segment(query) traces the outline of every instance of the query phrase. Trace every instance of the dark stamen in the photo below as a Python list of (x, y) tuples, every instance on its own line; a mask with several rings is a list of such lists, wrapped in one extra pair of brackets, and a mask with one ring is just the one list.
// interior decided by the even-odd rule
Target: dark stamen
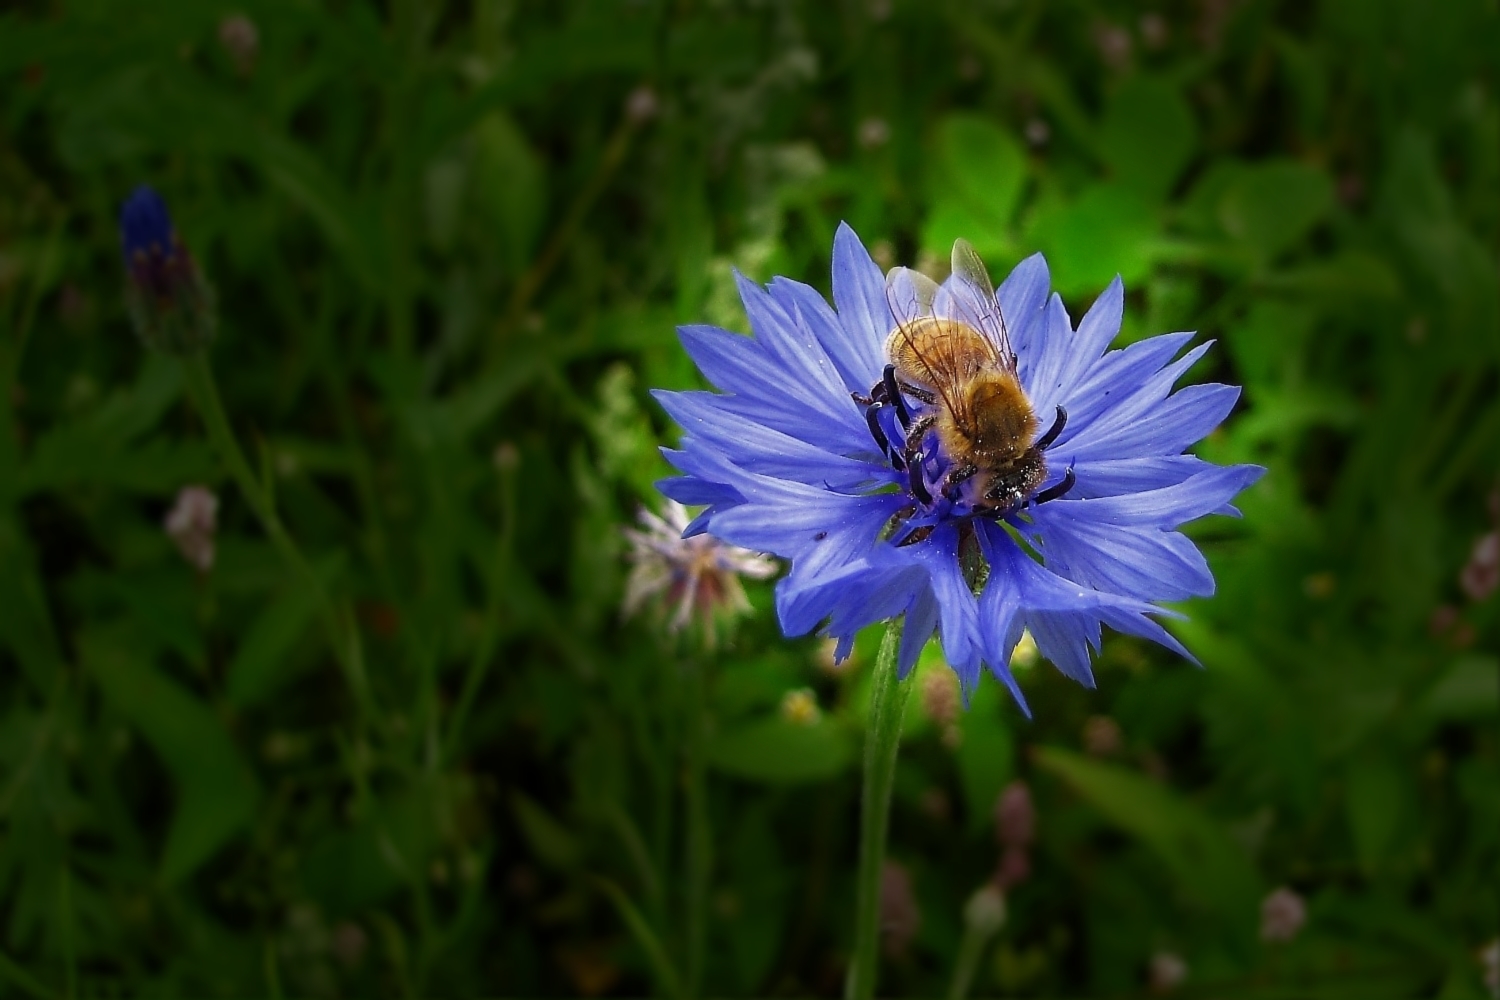
[(1033, 501), (1034, 504), (1039, 505), (1059, 498), (1066, 494), (1075, 484), (1076, 480), (1073, 468), (1069, 467), (1066, 471), (1062, 481), (1036, 495)]
[(894, 455), (888, 439), (878, 420), (878, 407), (870, 404), (865, 411), (865, 415), (868, 427), (872, 436), (884, 455), (889, 456)]
[(1063, 406), (1058, 405), (1054, 422), (1048, 430), (1036, 443), (1034, 447), (1038, 450), (1045, 450), (1055, 441), (1062, 432), (1067, 422), (1067, 412)]
[(895, 378), (895, 364), (887, 364), (884, 369), (883, 381), (887, 394), (896, 407), (898, 417), (903, 427), (909, 426), (911, 422), (911, 416)]
[(909, 483), (912, 494), (923, 504), (930, 504), (933, 498), (923, 479), (921, 468), (916, 464), (912, 464), (909, 471)]

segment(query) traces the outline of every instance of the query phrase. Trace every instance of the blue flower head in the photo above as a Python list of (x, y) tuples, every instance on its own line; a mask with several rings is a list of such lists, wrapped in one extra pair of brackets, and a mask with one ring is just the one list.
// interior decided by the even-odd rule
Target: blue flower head
[(150, 187), (141, 184), (121, 206), (119, 221), (121, 249), (128, 279), (127, 297), (132, 319), (139, 335), (148, 346), (174, 354), (191, 353), (207, 345), (213, 338), (216, 322), (213, 291), (204, 280), (195, 260), (178, 237), (163, 199)]
[(753, 338), (706, 326), (681, 327), (682, 342), (702, 372), (720, 391), (661, 392), (655, 396), (685, 431), (679, 448), (665, 453), (681, 474), (659, 484), (669, 498), (705, 508), (686, 529), (791, 560), (791, 572), (776, 585), (777, 610), (784, 633), (797, 636), (819, 627), (846, 657), (861, 627), (904, 613), (899, 669), (904, 677), (934, 631), (968, 695), (986, 665), (1027, 708), (1007, 665), (1020, 636), (1028, 629), (1041, 653), (1068, 676), (1090, 687), (1103, 624), (1191, 656), (1153, 617), (1170, 613), (1158, 603), (1211, 594), (1215, 585), (1203, 555), (1178, 528), (1203, 514), (1238, 514), (1229, 501), (1265, 471), (1257, 466), (1218, 467), (1183, 452), (1229, 415), (1239, 388), (1213, 384), (1172, 387), (1209, 345), (1179, 355), (1194, 335), (1169, 333), (1110, 351), (1123, 315), (1123, 286), (1117, 278), (1074, 328), (1039, 254), (1022, 261), (996, 291), (966, 242), (955, 245), (953, 275), (940, 285), (901, 267), (885, 278), (847, 224), (835, 235), (832, 308), (812, 287), (778, 277), (766, 288), (738, 279)]

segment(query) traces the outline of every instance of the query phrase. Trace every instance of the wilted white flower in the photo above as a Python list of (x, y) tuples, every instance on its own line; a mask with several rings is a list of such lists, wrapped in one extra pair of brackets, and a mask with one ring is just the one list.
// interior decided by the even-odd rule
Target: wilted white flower
[(1261, 936), (1264, 941), (1285, 943), (1293, 939), (1305, 922), (1306, 910), (1303, 898), (1290, 888), (1283, 886), (1270, 893), (1261, 904)]
[(627, 116), (632, 122), (643, 123), (650, 120), (656, 116), (660, 109), (660, 100), (655, 91), (648, 86), (642, 85), (631, 91), (627, 98), (625, 107)]
[(180, 489), (173, 506), (164, 519), (163, 525), (166, 532), (186, 560), (201, 572), (207, 572), (213, 565), (215, 552), (214, 541), (218, 500), (213, 492), (203, 486), (191, 485)]
[(860, 145), (868, 149), (873, 149), (885, 145), (890, 137), (890, 127), (884, 119), (877, 117), (870, 117), (865, 119), (860, 123), (858, 133)]
[(633, 565), (626, 587), (624, 611), (627, 616), (636, 614), (650, 598), (659, 597), (670, 610), (669, 628), (676, 633), (696, 617), (703, 625), (707, 641), (713, 643), (715, 620), (720, 617), (737, 617), (751, 610), (739, 578), (765, 579), (778, 572), (776, 560), (720, 541), (706, 533), (683, 539), (682, 533), (691, 521), (685, 508), (675, 501), (667, 501), (662, 518), (643, 508), (638, 519), (643, 530), (625, 529)]
[(987, 937), (1000, 929), (1006, 918), (1005, 898), (999, 888), (991, 882), (986, 882), (969, 899), (964, 910), (964, 920), (982, 936)]

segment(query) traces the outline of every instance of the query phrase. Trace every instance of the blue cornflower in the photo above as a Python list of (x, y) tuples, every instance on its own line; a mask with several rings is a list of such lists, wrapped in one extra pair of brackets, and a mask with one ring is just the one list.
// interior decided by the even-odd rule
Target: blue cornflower
[(150, 347), (181, 355), (200, 349), (212, 340), (216, 325), (213, 293), (194, 260), (176, 233), (164, 201), (150, 186), (139, 185), (120, 207), (119, 228), (122, 255), (128, 278), (127, 297), (132, 319), (139, 335)]
[[(967, 696), (985, 664), (1026, 705), (1007, 665), (1016, 643), (1028, 629), (1041, 653), (1068, 676), (1092, 687), (1090, 654), (1099, 648), (1102, 624), (1192, 656), (1150, 616), (1171, 614), (1157, 603), (1210, 594), (1215, 587), (1205, 559), (1178, 527), (1207, 513), (1239, 514), (1229, 501), (1265, 471), (1256, 466), (1219, 467), (1182, 452), (1225, 419), (1240, 394), (1237, 387), (1207, 383), (1172, 391), (1174, 383), (1209, 348), (1203, 344), (1173, 361), (1194, 335), (1171, 333), (1108, 352), (1123, 317), (1123, 284), (1116, 278), (1074, 329), (1039, 253), (1020, 263), (995, 293), (966, 243), (955, 246), (955, 275), (939, 286), (902, 267), (885, 278), (847, 224), (835, 235), (832, 307), (810, 286), (778, 277), (766, 288), (738, 278), (753, 338), (706, 326), (681, 327), (682, 342), (704, 375), (723, 392), (656, 392), (656, 398), (685, 431), (680, 449), (664, 452), (682, 475), (659, 484), (677, 502), (707, 507), (686, 529), (791, 560), (791, 572), (775, 588), (779, 619), (788, 636), (818, 628), (837, 639), (840, 659), (866, 624), (905, 614), (898, 669), (904, 677), (935, 630)], [(1015, 444), (1002, 460), (992, 448), (978, 465), (955, 445), (953, 412), (977, 412), (995, 385), (964, 396), (908, 358), (924, 324), (985, 337), (993, 382), (1019, 386), (1031, 414), (995, 424), (1010, 429)], [(957, 371), (965, 359), (951, 337), (937, 343), (955, 355), (931, 366)]]

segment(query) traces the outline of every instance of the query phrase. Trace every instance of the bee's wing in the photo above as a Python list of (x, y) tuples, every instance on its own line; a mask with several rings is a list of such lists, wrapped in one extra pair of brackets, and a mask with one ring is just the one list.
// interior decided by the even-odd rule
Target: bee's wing
[(886, 279), (886, 297), (898, 327), (903, 327), (920, 318), (932, 315), (934, 302), (940, 288), (932, 279), (917, 271), (906, 267), (893, 267), (888, 273)]
[(1011, 347), (1005, 322), (991, 280), (981, 259), (968, 240), (957, 239), (951, 251), (952, 278), (933, 299), (938, 313), (961, 320), (981, 332), (993, 351), (992, 361), (1007, 372), (1016, 373), (1016, 361)]
[(896, 323), (892, 336), (903, 338), (912, 358), (918, 362), (922, 382), (940, 395), (951, 410), (955, 403), (950, 391), (962, 375), (961, 361), (954, 352), (951, 337), (918, 336), (918, 328), (921, 321), (934, 315), (934, 302), (941, 293), (940, 286), (924, 274), (906, 267), (895, 267), (888, 272), (886, 282), (886, 297)]

